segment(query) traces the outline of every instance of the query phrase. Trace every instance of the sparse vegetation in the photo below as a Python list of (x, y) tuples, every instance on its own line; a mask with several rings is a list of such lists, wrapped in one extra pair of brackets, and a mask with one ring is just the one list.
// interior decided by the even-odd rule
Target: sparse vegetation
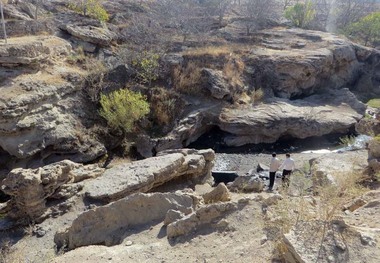
[(137, 53), (135, 57), (131, 60), (131, 64), (135, 71), (136, 76), (136, 80), (141, 83), (151, 85), (152, 81), (154, 81), (158, 78), (159, 66), (159, 61), (160, 55), (156, 53), (152, 52), (144, 51), (140, 53)]
[(264, 97), (264, 93), (263, 89), (259, 88), (254, 90), (253, 90), (251, 94), (251, 98), (254, 103), (258, 103), (258, 102), (262, 101), (263, 97)]
[(294, 26), (302, 28), (307, 28), (311, 21), (314, 19), (315, 15), (315, 10), (311, 1), (307, 1), (304, 3), (298, 3), (293, 6), (289, 7), (285, 10), (285, 17), (290, 20), (293, 24)]
[(355, 136), (351, 135), (347, 135), (339, 138), (340, 142), (341, 145), (344, 146), (349, 146), (354, 144), (356, 139)]
[(116, 129), (120, 128), (123, 132), (127, 133), (131, 132), (134, 128), (135, 122), (147, 115), (149, 112), (149, 105), (144, 96), (139, 93), (131, 91), (127, 89), (120, 89), (122, 90), (115, 91), (107, 95), (101, 93), (100, 102), (101, 106), (100, 115), (107, 120), (107, 122), (112, 128)]
[(109, 20), (109, 16), (107, 12), (103, 7), (100, 0), (80, 0), (76, 1), (71, 1), (67, 4), (68, 8), (76, 12), (81, 13), (85, 16), (89, 16), (104, 22)]
[(370, 107), (376, 108), (380, 108), (380, 99), (371, 99), (371, 100), (367, 102), (367, 105)]
[(175, 67), (173, 74), (173, 83), (175, 90), (187, 94), (202, 94), (203, 76), (202, 78), (201, 67), (195, 62), (191, 61), (184, 67)]
[[(359, 184), (363, 178), (362, 174), (354, 170), (350, 173), (334, 173), (333, 176), (335, 182), (326, 184), (319, 186), (316, 192), (318, 196), (310, 197), (307, 190), (311, 187), (311, 180), (305, 177), (301, 174), (291, 177), (291, 187), (297, 190), (299, 197), (289, 197), (287, 194), (283, 195), (283, 200), (279, 201), (273, 208), (275, 221), (268, 222), (269, 226), (278, 226), (279, 230), (277, 244), (277, 253), (284, 255), (288, 252), (281, 238), (282, 234), (289, 232), (293, 227), (297, 228), (299, 224), (304, 225), (309, 223), (317, 225), (314, 235), (322, 240), (320, 246), (321, 249), (326, 233), (336, 218), (341, 212), (344, 205), (351, 200), (363, 194), (367, 190)], [(320, 250), (316, 256), (319, 257)]]
[(366, 46), (369, 45), (374, 45), (374, 44), (379, 42), (380, 40), (380, 12), (376, 12), (371, 14), (370, 14), (362, 18), (357, 22), (350, 25), (346, 31), (348, 34), (348, 36), (355, 37), (362, 41)]

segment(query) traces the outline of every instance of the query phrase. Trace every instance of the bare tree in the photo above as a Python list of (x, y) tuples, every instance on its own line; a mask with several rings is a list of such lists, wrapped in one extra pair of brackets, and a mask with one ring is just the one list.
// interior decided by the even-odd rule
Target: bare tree
[(178, 34), (182, 35), (184, 42), (188, 36), (194, 33), (198, 33), (206, 29), (206, 24), (203, 19), (202, 11), (198, 1), (192, 0), (161, 0), (156, 2), (154, 9), (155, 11), (155, 20), (159, 22), (164, 28), (170, 28), (175, 30)]
[(252, 28), (259, 27), (263, 26), (268, 20), (277, 16), (276, 5), (276, 0), (269, 0), (265, 1), (259, 0), (242, 0), (242, 7), (241, 12), (245, 19), (246, 34), (249, 35)]
[(219, 26), (222, 26), (223, 20), (228, 10), (233, 3), (233, 1), (231, 0), (203, 0), (205, 1), (201, 1), (202, 5), (206, 8), (205, 10), (209, 15), (213, 16), (217, 16)]

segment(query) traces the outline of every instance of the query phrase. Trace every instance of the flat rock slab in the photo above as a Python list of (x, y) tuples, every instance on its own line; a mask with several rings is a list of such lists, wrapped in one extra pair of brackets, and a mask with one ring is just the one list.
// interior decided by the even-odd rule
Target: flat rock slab
[(251, 143), (273, 143), (283, 136), (291, 136), (295, 138), (305, 138), (315, 136), (321, 136), (332, 133), (346, 132), (355, 125), (365, 112), (365, 106), (357, 100), (353, 94), (347, 89), (340, 89), (342, 90), (332, 91), (328, 94), (311, 96), (303, 100), (296, 100), (292, 101), (288, 100), (275, 99), (265, 104), (258, 105), (252, 108), (225, 109), (219, 116), (219, 127), (224, 131), (231, 133), (232, 135), (225, 139), (225, 143), (230, 146), (240, 146)]
[(143, 227), (151, 223), (158, 221), (162, 221), (165, 217), (166, 213), (171, 209), (180, 211), (181, 213), (188, 214), (193, 211), (193, 198), (189, 195), (169, 193), (156, 193), (146, 194), (138, 193), (117, 201), (105, 206), (100, 207), (84, 212), (75, 219), (70, 227), (62, 231), (58, 232), (55, 236), (55, 242), (59, 248), (66, 245), (69, 250), (82, 246), (94, 245), (99, 244), (112, 245), (119, 244), (124, 237), (127, 230), (138, 227)]
[(155, 157), (149, 158), (131, 163), (118, 165), (106, 170), (103, 176), (97, 178), (89, 182), (84, 189), (87, 197), (98, 200), (109, 201), (117, 200), (133, 193), (140, 192), (146, 192), (151, 189), (182, 175), (197, 177), (204, 175), (209, 174), (211, 168), (209, 163), (213, 162), (205, 159), (210, 152), (204, 151), (194, 151), (194, 154), (178, 153), (172, 153)]

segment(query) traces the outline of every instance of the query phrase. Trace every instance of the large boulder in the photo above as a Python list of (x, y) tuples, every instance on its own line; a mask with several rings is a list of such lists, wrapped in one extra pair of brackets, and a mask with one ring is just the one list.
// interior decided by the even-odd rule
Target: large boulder
[(8, 66), (28, 65), (45, 62), (49, 59), (59, 56), (64, 55), (68, 55), (71, 50), (70, 44), (66, 41), (60, 38), (52, 36), (23, 36), (25, 37), (10, 38), (7, 45), (0, 45), (0, 65), (4, 66)]
[(227, 202), (223, 203), (219, 203), (207, 205), (198, 209), (192, 213), (172, 223), (167, 226), (167, 238), (173, 238), (181, 236), (185, 236), (190, 234), (197, 230), (198, 231), (203, 228), (208, 228), (208, 229), (212, 227), (217, 228), (217, 223), (225, 216), (239, 209), (238, 203), (234, 202)]
[(251, 143), (273, 143), (283, 136), (290, 136), (296, 138), (303, 138), (326, 135), (332, 133), (344, 133), (349, 131), (365, 113), (365, 105), (358, 101), (354, 95), (347, 89), (342, 89), (328, 92), (322, 95), (314, 95), (301, 100), (288, 101), (290, 100), (275, 99), (268, 101), (268, 103), (249, 108), (225, 109), (220, 115), (218, 124), (221, 129), (231, 134), (224, 140), (227, 145), (234, 146), (239, 146)]
[(119, 244), (126, 236), (128, 229), (145, 226), (164, 220), (167, 212), (171, 210), (179, 211), (185, 214), (191, 213), (193, 209), (193, 198), (187, 195), (172, 193), (156, 193), (146, 194), (138, 193), (104, 206), (98, 207), (85, 212), (78, 216), (67, 229), (57, 232), (55, 236), (54, 240), (58, 248), (65, 247), (70, 250), (78, 247), (91, 245), (102, 244), (109, 246)]
[(211, 175), (211, 170), (213, 165), (214, 153), (211, 149), (198, 151), (189, 149), (173, 150), (158, 155), (158, 156), (126, 164), (116, 165), (105, 171), (104, 175), (87, 183), (84, 189), (87, 197), (91, 199), (102, 200), (108, 202), (116, 200), (137, 192), (146, 192), (171, 180), (184, 177), (193, 181), (196, 183), (208, 180)]
[(83, 180), (83, 173), (86, 173), (88, 177), (96, 177), (103, 173), (103, 169), (95, 165), (84, 166), (67, 160), (63, 161), (35, 169), (26, 169), (18, 168), (11, 171), (1, 183), (1, 190), (11, 197), (9, 204), (11, 210), (6, 214), (10, 217), (16, 219), (27, 219), (35, 221), (39, 221), (40, 217), (44, 214), (47, 209), (46, 202), (48, 198), (67, 199), (79, 191), (81, 187), (72, 183)]
[(336, 177), (349, 176), (355, 173), (362, 173), (365, 169), (367, 165), (367, 154), (366, 150), (360, 150), (356, 151), (348, 151), (341, 153), (337, 152), (333, 152), (325, 154), (320, 157), (310, 160), (310, 163), (312, 174), (313, 187), (317, 188), (321, 186), (337, 183)]
[(115, 33), (105, 28), (98, 27), (90, 25), (89, 26), (85, 25), (78, 25), (71, 24), (63, 26), (64, 31), (65, 30), (71, 35), (82, 41), (101, 46), (107, 46), (111, 45), (112, 42), (116, 40), (117, 36)]
[(229, 83), (225, 80), (223, 76), (223, 72), (206, 68), (203, 68), (201, 72), (203, 77), (206, 79), (206, 87), (210, 92), (212, 97), (216, 98), (217, 99), (230, 99), (232, 96), (232, 91), (230, 90)]

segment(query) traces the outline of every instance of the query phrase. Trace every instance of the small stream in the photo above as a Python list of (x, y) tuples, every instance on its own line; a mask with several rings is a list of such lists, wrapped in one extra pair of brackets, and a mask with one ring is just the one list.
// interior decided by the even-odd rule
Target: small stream
[[(211, 148), (216, 152), (216, 158), (215, 165), (213, 170), (218, 171), (224, 171), (233, 170), (242, 172), (241, 169), (245, 173), (249, 167), (254, 168), (260, 160), (266, 160), (273, 151), (279, 154), (291, 153), (292, 154), (320, 154), (334, 152), (341, 152), (355, 150), (365, 149), (371, 137), (366, 135), (342, 134), (331, 134), (320, 137), (312, 137), (304, 139), (287, 138), (272, 144), (251, 144), (238, 147), (230, 147), (223, 144), (223, 139), (226, 134), (218, 129), (214, 129), (203, 135), (195, 142), (188, 146), (190, 148), (202, 149)], [(340, 138), (347, 136), (354, 138), (353, 142), (346, 146), (342, 145)]]

